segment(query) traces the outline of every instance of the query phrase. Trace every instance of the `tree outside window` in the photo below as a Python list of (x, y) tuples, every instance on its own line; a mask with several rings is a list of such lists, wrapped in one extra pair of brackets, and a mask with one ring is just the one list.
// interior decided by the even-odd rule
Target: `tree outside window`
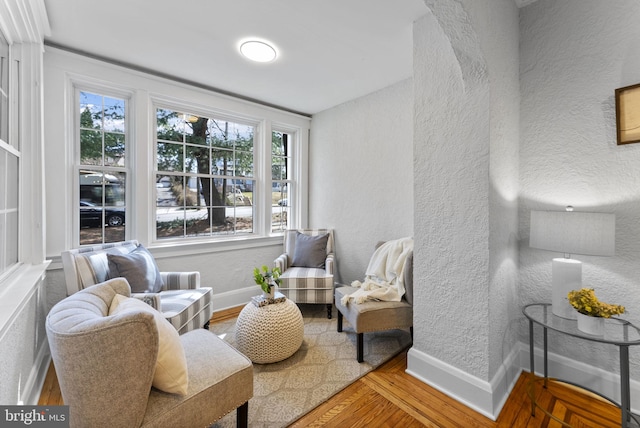
[(205, 117), (159, 107), (156, 111), (156, 161), (157, 165), (156, 180), (156, 235), (158, 239), (247, 234), (253, 232), (254, 209), (253, 205), (255, 181), (254, 176), (254, 129), (252, 125), (237, 123), (225, 119)]

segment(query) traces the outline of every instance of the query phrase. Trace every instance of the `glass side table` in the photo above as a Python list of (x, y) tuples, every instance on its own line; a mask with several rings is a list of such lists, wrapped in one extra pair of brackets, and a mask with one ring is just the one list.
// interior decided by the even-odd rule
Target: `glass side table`
[[(577, 327), (577, 321), (563, 318), (553, 315), (551, 304), (547, 303), (535, 303), (527, 305), (523, 308), (523, 313), (529, 322), (530, 366), (532, 381), (535, 372), (534, 367), (534, 324), (538, 324), (543, 328), (544, 374), (544, 387), (547, 388), (548, 376), (548, 360), (547, 356), (548, 348), (547, 334), (549, 329), (567, 335), (590, 341), (613, 345), (619, 347), (620, 372), (621, 404), (599, 393), (583, 386), (577, 385), (608, 400), (621, 408), (621, 427), (628, 428), (632, 418), (640, 424), (631, 413), (630, 405), (629, 356), (629, 346), (640, 345), (640, 329), (628, 321), (617, 318), (610, 318), (605, 320), (605, 333), (600, 336), (591, 335), (580, 331)], [(535, 416), (535, 409), (536, 405), (534, 397), (532, 397), (532, 416)], [(570, 382), (559, 380), (566, 383)]]

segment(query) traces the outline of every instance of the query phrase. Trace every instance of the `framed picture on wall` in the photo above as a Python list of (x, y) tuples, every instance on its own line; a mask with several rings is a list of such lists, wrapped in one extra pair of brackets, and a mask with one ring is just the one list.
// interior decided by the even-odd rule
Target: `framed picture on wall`
[(616, 113), (617, 143), (619, 145), (640, 142), (640, 84), (615, 89)]

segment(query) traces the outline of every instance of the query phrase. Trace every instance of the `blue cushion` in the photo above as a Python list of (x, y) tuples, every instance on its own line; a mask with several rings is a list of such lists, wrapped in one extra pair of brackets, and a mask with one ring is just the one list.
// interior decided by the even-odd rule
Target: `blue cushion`
[(316, 236), (307, 235), (303, 233), (297, 232), (293, 257), (292, 266), (314, 268), (324, 268), (327, 255), (327, 246), (329, 235), (328, 233)]
[(110, 278), (122, 277), (126, 278), (130, 285), (132, 292), (138, 293), (151, 292), (157, 292), (161, 291), (163, 285), (161, 275), (153, 257), (146, 248), (140, 245), (129, 253), (124, 255), (114, 254), (107, 254), (109, 265), (109, 274)]

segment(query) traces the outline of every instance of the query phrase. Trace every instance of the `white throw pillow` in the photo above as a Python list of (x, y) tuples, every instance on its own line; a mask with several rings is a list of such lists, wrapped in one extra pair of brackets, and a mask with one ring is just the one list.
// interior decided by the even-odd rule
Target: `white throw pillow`
[(140, 300), (116, 294), (110, 306), (109, 315), (113, 315), (127, 311), (133, 311), (137, 312), (144, 311), (153, 314), (157, 327), (159, 335), (159, 348), (157, 361), (152, 384), (156, 388), (165, 392), (186, 395), (188, 386), (188, 378), (186, 357), (177, 332), (173, 326), (157, 310)]

